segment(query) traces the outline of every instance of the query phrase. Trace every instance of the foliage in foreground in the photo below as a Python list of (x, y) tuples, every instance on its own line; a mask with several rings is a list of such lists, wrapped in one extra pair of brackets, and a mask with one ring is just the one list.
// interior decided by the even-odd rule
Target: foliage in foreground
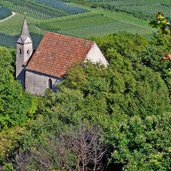
[(34, 106), (32, 106), (32, 101), (34, 98), (24, 92), (19, 82), (15, 81), (13, 75), (14, 73), (12, 65), (13, 65), (13, 61), (12, 52), (6, 48), (0, 47), (0, 129), (7, 128), (20, 124), (24, 122), (28, 119), (29, 115), (31, 116), (33, 111), (34, 114)]
[[(47, 92), (46, 96), (39, 101), (39, 106), (37, 112), (37, 119), (28, 125), (27, 130), (23, 137), (21, 149), (16, 152), (15, 165), (16, 169), (23, 168), (26, 170), (80, 170), (94, 170), (106, 170), (110, 168), (114, 170), (118, 170), (141, 171), (145, 170), (150, 171), (165, 171), (171, 169), (171, 148), (170, 144), (171, 140), (171, 110), (169, 94), (169, 84), (166, 78), (166, 74), (169, 69), (170, 63), (160, 61), (160, 56), (165, 54), (169, 50), (170, 44), (170, 37), (160, 35), (156, 36), (149, 42), (140, 36), (136, 35), (129, 35), (124, 33), (110, 35), (96, 40), (97, 41), (110, 64), (107, 68), (99, 65), (85, 64), (77, 64), (69, 71), (65, 80), (58, 88), (58, 93)], [(91, 147), (93, 156), (89, 157)], [(98, 154), (95, 158), (93, 154)], [(97, 156), (101, 156), (99, 161)]]
[(0, 162), (4, 161), (7, 157), (11, 155), (16, 148), (19, 147), (19, 143), (21, 136), (23, 133), (25, 128), (21, 125), (24, 124), (32, 117), (35, 112), (37, 104), (37, 102), (36, 97), (32, 97), (28, 94), (24, 92), (22, 87), (18, 81), (14, 80), (14, 71), (13, 67), (14, 63), (13, 54), (13, 50), (2, 47), (0, 47)]
[(5, 161), (6, 158), (11, 155), (16, 148), (19, 147), (19, 142), (22, 136), (22, 134), (24, 131), (24, 127), (16, 126), (15, 127), (4, 130), (3, 129), (0, 133), (0, 161)]

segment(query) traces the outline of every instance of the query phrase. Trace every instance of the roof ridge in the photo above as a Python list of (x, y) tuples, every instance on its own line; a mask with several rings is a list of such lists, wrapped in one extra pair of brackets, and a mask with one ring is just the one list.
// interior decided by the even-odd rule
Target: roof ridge
[(90, 40), (78, 37), (75, 37), (70, 35), (66, 35), (54, 32), (46, 31), (45, 34), (50, 33), (50, 34), (54, 34), (66, 37), (70, 38), (77, 39), (84, 41), (89, 41), (87, 42), (95, 43), (95, 41)]

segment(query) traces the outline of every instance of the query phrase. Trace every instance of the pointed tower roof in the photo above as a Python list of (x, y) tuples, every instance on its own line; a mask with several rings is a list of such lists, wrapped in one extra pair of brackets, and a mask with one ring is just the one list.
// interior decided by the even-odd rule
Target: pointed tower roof
[(26, 16), (24, 19), (22, 28), (20, 36), (17, 42), (18, 43), (23, 44), (32, 43), (32, 42), (29, 32), (28, 25), (26, 20)]

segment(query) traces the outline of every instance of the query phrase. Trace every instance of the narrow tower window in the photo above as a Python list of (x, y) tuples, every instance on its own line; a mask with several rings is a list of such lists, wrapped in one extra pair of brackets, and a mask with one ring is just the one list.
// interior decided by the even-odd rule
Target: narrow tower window
[(27, 50), (27, 54), (30, 54), (30, 52), (31, 51)]
[(49, 89), (52, 89), (53, 88), (52, 84), (52, 80), (50, 78), (49, 81)]
[(20, 55), (22, 52), (22, 50), (20, 48), (19, 51)]

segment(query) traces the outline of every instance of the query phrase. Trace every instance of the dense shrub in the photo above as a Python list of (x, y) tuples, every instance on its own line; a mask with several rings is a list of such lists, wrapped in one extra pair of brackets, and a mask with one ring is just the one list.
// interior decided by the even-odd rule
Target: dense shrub
[(24, 92), (22, 87), (18, 81), (14, 80), (14, 70), (12, 66), (13, 62), (13, 58), (12, 55), (8, 49), (1, 47), (0, 48), (0, 129), (7, 128), (20, 124), (26, 121), (28, 118), (30, 114), (28, 113), (34, 113), (35, 110), (31, 110), (32, 104), (32, 97), (26, 93)]
[[(145, 65), (144, 59), (150, 58), (146, 53), (150, 46), (147, 40), (137, 35), (132, 35), (123, 33), (119, 33), (96, 39), (103, 52), (109, 61), (109, 66), (106, 68), (100, 65), (94, 65), (89, 63), (77, 64), (69, 70), (65, 80), (58, 88), (58, 93), (47, 92), (40, 102), (37, 112), (38, 116), (37, 120), (29, 126), (23, 139), (23, 145), (21, 151), (16, 155), (21, 161), (16, 165), (26, 168), (27, 165), (33, 170), (39, 169), (45, 166), (49, 169), (63, 170), (68, 169), (73, 170), (83, 166), (83, 163), (77, 162), (77, 151), (72, 151), (73, 146), (69, 148), (67, 145), (72, 144), (72, 135), (76, 140), (76, 145), (83, 141), (78, 139), (82, 134), (82, 138), (89, 137), (84, 146), (84, 148), (95, 134), (88, 137), (89, 133), (80, 133), (80, 128), (94, 128), (98, 127), (100, 130), (100, 139), (95, 142), (100, 142), (105, 151), (101, 164), (100, 170), (107, 170), (109, 162), (112, 170), (116, 169), (133, 171), (146, 170), (170, 170), (170, 163), (171, 157), (170, 153), (171, 129), (170, 124), (171, 120), (170, 115), (171, 108), (168, 88), (166, 83), (158, 72), (152, 67)], [(158, 46), (158, 42), (167, 42), (163, 37), (153, 39), (153, 46)], [(89, 162), (84, 165), (87, 169), (90, 165), (93, 169), (93, 162)], [(29, 161), (28, 165), (23, 162), (21, 162), (23, 158)], [(61, 158), (59, 150), (62, 150), (63, 158)], [(158, 61), (160, 61), (160, 55), (158, 55)], [(65, 145), (64, 138), (67, 142)]]

